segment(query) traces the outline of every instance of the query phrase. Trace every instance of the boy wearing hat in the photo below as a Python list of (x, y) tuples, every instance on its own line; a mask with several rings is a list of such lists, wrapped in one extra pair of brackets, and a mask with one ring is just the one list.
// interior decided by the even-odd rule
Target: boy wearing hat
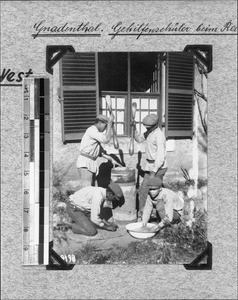
[(104, 220), (104, 209), (112, 209), (114, 203), (119, 203), (123, 198), (123, 194), (122, 190), (118, 184), (111, 182), (107, 188), (95, 187), (85, 187), (79, 190), (70, 196), (67, 204), (66, 211), (71, 218), (73, 219), (74, 223), (70, 224), (72, 228), (73, 233), (77, 234), (81, 234), (89, 236), (93, 236), (97, 234), (97, 228), (98, 228), (110, 231), (116, 231), (118, 227), (113, 220), (112, 215), (107, 214), (107, 216)]
[(166, 188), (162, 188), (162, 181), (156, 178), (152, 178), (148, 180), (149, 194), (147, 198), (143, 213), (142, 220), (142, 227), (146, 227), (149, 220), (152, 212), (155, 207), (158, 217), (159, 223), (152, 228), (155, 230), (159, 230), (171, 224), (178, 223), (180, 219), (183, 214), (184, 201), (182, 197), (181, 197), (172, 190)]
[(112, 125), (114, 118), (111, 114), (109, 118), (103, 115), (98, 115), (95, 121), (95, 124), (89, 127), (86, 131), (82, 138), (79, 150), (80, 150), (80, 154), (77, 161), (77, 166), (79, 173), (81, 185), (82, 187), (94, 185), (95, 177), (98, 173), (98, 165), (95, 160), (99, 157), (103, 150), (101, 143), (106, 143), (110, 142)]
[(159, 180), (163, 181), (163, 177), (167, 170), (166, 149), (166, 139), (163, 131), (159, 128), (158, 123), (159, 120), (157, 115), (153, 114), (149, 114), (142, 121), (147, 130), (144, 134), (139, 134), (135, 127), (135, 140), (138, 142), (145, 142), (146, 163), (145, 166), (145, 174), (141, 185), (139, 191), (139, 214), (142, 214), (145, 203), (148, 193), (148, 185), (147, 185), (149, 178), (156, 178)]

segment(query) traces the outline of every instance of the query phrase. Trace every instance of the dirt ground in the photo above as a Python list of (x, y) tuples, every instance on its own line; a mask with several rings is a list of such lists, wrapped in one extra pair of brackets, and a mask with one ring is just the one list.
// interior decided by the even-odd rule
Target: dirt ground
[(123, 247), (127, 247), (129, 243), (135, 241), (139, 241), (143, 242), (145, 239), (137, 239), (131, 236), (127, 230), (125, 226), (132, 222), (116, 222), (119, 228), (114, 232), (103, 230), (98, 229), (98, 234), (94, 236), (87, 236), (73, 233), (71, 229), (65, 232), (58, 230), (54, 230), (54, 245), (53, 249), (60, 255), (66, 255), (74, 253), (87, 243), (89, 243), (94, 246), (95, 246), (97, 251), (104, 250), (108, 250), (112, 249), (116, 246)]

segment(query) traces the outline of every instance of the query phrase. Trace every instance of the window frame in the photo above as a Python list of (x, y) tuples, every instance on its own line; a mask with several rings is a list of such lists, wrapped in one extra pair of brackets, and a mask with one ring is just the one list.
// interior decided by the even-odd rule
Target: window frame
[[(127, 51), (127, 91), (99, 91), (99, 71), (98, 52), (78, 52), (75, 54), (90, 53), (95, 55), (95, 73), (96, 98), (95, 102), (96, 108), (96, 115), (102, 112), (101, 103), (102, 95), (110, 94), (111, 93), (119, 95), (125, 95), (125, 114), (125, 134), (119, 135), (118, 138), (123, 138), (130, 137), (131, 133), (131, 129), (130, 125), (131, 121), (131, 114), (133, 98), (137, 95), (148, 95), (157, 96), (157, 113), (159, 117), (160, 127), (164, 126), (165, 128), (166, 139), (177, 139), (175, 138), (185, 139), (192, 138), (191, 133), (189, 136), (185, 134), (180, 136), (171, 136), (168, 132), (168, 124), (169, 120), (168, 109), (168, 83), (169, 83), (167, 61), (169, 53), (185, 53), (183, 52), (158, 52), (158, 58), (157, 63), (153, 72), (158, 72), (157, 81), (157, 92), (131, 92), (131, 53)], [(61, 104), (61, 117), (62, 139), (64, 144), (69, 143), (74, 143), (80, 142), (84, 133), (79, 129), (80, 133), (74, 135), (78, 136), (70, 140), (66, 138), (65, 127), (65, 122), (64, 124), (65, 116), (64, 98), (63, 92), (66, 90), (73, 90), (74, 85), (67, 87), (63, 86), (63, 74), (62, 59), (59, 64), (60, 80), (59, 96), (59, 100)], [(162, 65), (164, 61), (162, 58), (162, 54), (166, 54), (165, 66), (166, 74), (165, 79), (166, 83), (164, 89), (163, 91), (162, 82)], [(193, 90), (194, 88), (194, 82), (195, 62), (193, 68)], [(165, 119), (162, 119), (163, 112), (165, 112)], [(163, 98), (162, 94), (165, 94), (165, 102)], [(154, 73), (153, 78), (157, 76)], [(191, 117), (193, 120), (193, 111)], [(153, 86), (155, 84), (153, 80)]]

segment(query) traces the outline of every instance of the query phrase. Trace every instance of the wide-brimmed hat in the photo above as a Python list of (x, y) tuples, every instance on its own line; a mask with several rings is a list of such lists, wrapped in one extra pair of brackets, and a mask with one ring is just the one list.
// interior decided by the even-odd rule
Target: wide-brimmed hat
[(148, 181), (147, 185), (149, 188), (150, 189), (160, 189), (162, 186), (162, 180), (159, 178), (153, 177), (155, 178), (150, 178)]
[(108, 124), (109, 118), (106, 116), (101, 114), (97, 116), (96, 119), (101, 121), (105, 123), (106, 124)]
[(115, 195), (115, 197), (117, 200), (121, 200), (123, 197), (123, 192), (121, 188), (117, 183), (111, 182), (108, 186)]
[(143, 120), (143, 122), (142, 120), (144, 126), (152, 126), (157, 124), (159, 119), (157, 115), (155, 114), (150, 114), (146, 116)]

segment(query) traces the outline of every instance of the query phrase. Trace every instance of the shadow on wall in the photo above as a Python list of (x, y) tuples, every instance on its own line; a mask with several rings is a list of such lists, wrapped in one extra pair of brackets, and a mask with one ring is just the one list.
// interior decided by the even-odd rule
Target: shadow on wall
[(96, 178), (99, 187), (107, 188), (106, 187), (110, 184), (111, 178), (111, 171), (113, 167), (113, 165), (111, 161), (106, 161), (108, 162), (101, 163), (99, 167), (99, 172)]
[[(108, 162), (101, 163), (99, 167), (99, 172), (96, 178), (99, 187), (101, 187), (106, 188), (109, 184), (111, 180), (111, 171), (113, 167), (113, 163), (110, 161), (106, 161)], [(117, 155), (113, 154), (107, 155), (111, 156), (115, 163), (116, 162), (117, 162), (119, 166), (125, 167), (126, 165), (124, 161), (124, 155), (122, 150), (120, 149), (119, 148), (119, 153), (120, 159)]]
[[(107, 187), (111, 181), (111, 171), (113, 167), (113, 165), (111, 161), (109, 161), (102, 163), (99, 167), (99, 172), (96, 179), (97, 179), (98, 187), (108, 188)], [(125, 202), (124, 196), (121, 200), (116, 203), (114, 201), (113, 205), (113, 209), (114, 209), (119, 206), (120, 208)], [(110, 209), (103, 208), (105, 209), (103, 210), (105, 214), (104, 218), (107, 220), (108, 215), (108, 211), (110, 211)]]

